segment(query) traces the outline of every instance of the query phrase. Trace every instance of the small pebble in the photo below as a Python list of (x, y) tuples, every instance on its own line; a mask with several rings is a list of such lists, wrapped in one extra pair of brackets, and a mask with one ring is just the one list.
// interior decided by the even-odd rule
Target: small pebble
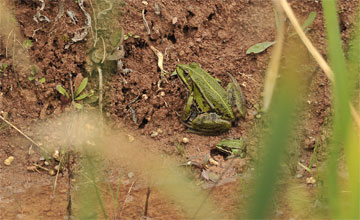
[(133, 172), (129, 172), (128, 175), (129, 179), (130, 178), (134, 177), (134, 173)]
[(45, 159), (42, 155), (39, 160), (42, 161), (46, 160)]
[(157, 137), (159, 133), (157, 131), (153, 131), (150, 136), (154, 138), (155, 137)]
[(172, 24), (175, 25), (177, 23), (178, 19), (177, 17), (173, 17), (172, 20)]
[(154, 10), (156, 15), (160, 15), (161, 12), (160, 11), (159, 5), (156, 3), (155, 2)]
[(54, 154), (51, 156), (55, 159), (58, 160), (60, 156), (60, 155), (58, 150), (55, 150)]
[(131, 135), (127, 135), (128, 137), (129, 142), (131, 143), (135, 141), (135, 138)]
[(10, 166), (14, 159), (14, 157), (13, 156), (9, 156), (4, 162), (4, 163), (6, 166)]
[(57, 165), (53, 168), (57, 171), (60, 170), (60, 165)]
[(53, 176), (57, 173), (53, 170), (49, 170), (49, 172), (48, 172), (50, 176)]
[(48, 163), (50, 162), (46, 161), (43, 163), (47, 166), (50, 164)]
[(148, 2), (146, 1), (142, 1), (142, 5), (143, 3), (146, 7), (148, 4)]
[(297, 178), (299, 179), (303, 177), (303, 175), (301, 174), (297, 174), (296, 177)]
[(189, 143), (189, 139), (190, 138), (184, 137), (182, 141), (185, 145), (186, 144)]
[(37, 167), (33, 165), (34, 166), (28, 166), (27, 169), (29, 171), (33, 171), (31, 172), (37, 171)]
[(160, 96), (164, 97), (165, 96), (165, 92), (163, 91), (161, 91), (160, 94)]
[(147, 100), (148, 99), (148, 95), (147, 94), (143, 94), (142, 97), (143, 100)]
[(163, 132), (164, 131), (160, 128), (157, 129), (158, 134), (162, 134)]
[(306, 183), (309, 184), (315, 184), (316, 182), (315, 178), (311, 177), (307, 178), (306, 179)]

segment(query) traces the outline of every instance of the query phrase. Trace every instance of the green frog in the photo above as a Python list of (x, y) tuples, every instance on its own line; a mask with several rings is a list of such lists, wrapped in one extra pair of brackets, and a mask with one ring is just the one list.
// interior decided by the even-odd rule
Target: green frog
[(245, 113), (245, 102), (239, 85), (234, 77), (228, 73), (231, 81), (228, 85), (226, 90), (219, 84), (218, 80), (213, 77), (203, 69), (197, 63), (192, 63), (190, 64), (178, 64), (176, 70), (177, 74), (190, 91), (190, 95), (181, 118), (190, 131), (206, 135), (215, 135), (220, 134), (230, 129), (233, 123), (235, 123), (240, 117), (244, 117)]
[(216, 146), (216, 150), (226, 154), (227, 158), (235, 157), (239, 157), (244, 158), (246, 155), (246, 146), (242, 138), (238, 139), (224, 139), (217, 143)]

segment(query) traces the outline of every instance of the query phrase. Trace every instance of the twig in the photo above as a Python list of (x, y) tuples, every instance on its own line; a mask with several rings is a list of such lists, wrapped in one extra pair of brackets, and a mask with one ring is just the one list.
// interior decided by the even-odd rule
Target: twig
[(148, 25), (148, 23), (145, 17), (145, 9), (142, 10), (142, 15), (143, 21), (147, 31), (147, 34), (150, 35), (151, 33), (150, 29)]
[(40, 165), (36, 164), (33, 165), (35, 166), (42, 169), (46, 171), (48, 171), (50, 170)]
[(95, 37), (94, 36), (93, 30), (91, 29), (93, 29), (91, 25), (90, 27), (91, 33), (94, 40), (94, 44), (93, 46), (95, 49), (98, 40), (97, 25), (97, 20), (95, 11), (93, 7), (92, 1), (90, 0), (89, 3), (90, 1), (90, 5), (93, 13), (94, 21)]
[(197, 215), (201, 209), (212, 193), (215, 189), (216, 187), (222, 179), (225, 174), (230, 168), (233, 163), (233, 162), (235, 158), (236, 157), (232, 158), (229, 164), (228, 165), (221, 174), (218, 179), (214, 184), (214, 185), (210, 190), (207, 195), (203, 200), (198, 208), (195, 212), (191, 219), (196, 219)]
[(108, 11), (110, 11), (111, 10), (113, 6), (111, 1), (107, 0), (104, 1), (110, 6), (106, 9), (104, 9), (104, 10), (99, 12), (97, 16), (98, 19), (99, 17), (100, 19), (101, 15), (106, 15)]
[(7, 48), (8, 42), (13, 31), (13, 29), (12, 29), (9, 34), (6, 41), (5, 50), (5, 56), (7, 59), (8, 55), (8, 48), (7, 50), (8, 46)]
[(119, 219), (121, 219), (122, 214), (125, 207), (126, 199), (130, 194), (131, 191), (135, 182), (137, 181), (135, 180), (134, 180), (128, 191), (128, 192), (124, 200), (121, 210), (119, 215)]
[(72, 100), (72, 103), (74, 103), (74, 98), (75, 100), (73, 88), (72, 77), (71, 73), (69, 71), (69, 74), (70, 88)]
[(147, 191), (145, 204), (144, 215), (146, 217), (148, 213), (148, 207), (150, 194), (151, 190), (150, 191), (150, 186), (148, 186)]
[(266, 72), (264, 87), (264, 109), (265, 111), (269, 108), (271, 101), (276, 82), (277, 77), (280, 64), (281, 55), (282, 51), (285, 34), (284, 15), (283, 11), (277, 2), (274, 0), (274, 4), (277, 12), (279, 16), (279, 25), (276, 37), (276, 43), (274, 49), (274, 50), (270, 59), (269, 65)]
[(106, 58), (106, 45), (103, 37), (101, 35), (101, 39), (103, 44), (103, 57), (101, 61), (101, 63), (105, 63), (104, 62)]
[(57, 169), (57, 173), (56, 174), (54, 183), (53, 188), (53, 198), (55, 198), (55, 195), (57, 183), (58, 177), (61, 167), (63, 163), (64, 155), (62, 155), (59, 162), (59, 169)]
[[(5, 118), (0, 115), (0, 119), (2, 120), (13, 128), (17, 131), (33, 144), (43, 151), (46, 152), (48, 152), (42, 147), (41, 146), (41, 145), (37, 143), (28, 136), (23, 132), (11, 123), (5, 119)], [(2, 112), (1, 110), (0, 112)]]
[(72, 175), (73, 175), (71, 170), (70, 163), (70, 156), (71, 156), (68, 152), (67, 156), (68, 154), (67, 162), (68, 178), (68, 184), (67, 201), (68, 199), (67, 210), (68, 218), (69, 220), (72, 214), (72, 207), (71, 190), (71, 183)]
[(312, 174), (312, 170), (308, 167), (299, 162), (298, 161), (298, 165), (302, 167), (304, 169), (311, 174)]

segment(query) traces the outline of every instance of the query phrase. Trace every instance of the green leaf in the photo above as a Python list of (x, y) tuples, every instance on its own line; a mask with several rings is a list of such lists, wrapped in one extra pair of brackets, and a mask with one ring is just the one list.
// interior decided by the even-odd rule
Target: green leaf
[(85, 100), (83, 101), (87, 103), (90, 104), (94, 103), (98, 100), (98, 96), (90, 96)]
[(75, 108), (80, 110), (83, 109), (83, 105), (79, 103), (73, 102), (73, 104)]
[(75, 97), (77, 97), (85, 88), (88, 82), (88, 78), (86, 76), (82, 81), (77, 90), (75, 94)]
[(30, 76), (28, 77), (29, 81), (32, 81), (36, 78), (34, 76)]
[(35, 76), (38, 72), (38, 67), (35, 65), (31, 65), (30, 68), (30, 72), (32, 76)]
[(178, 75), (176, 69), (171, 75), (171, 76), (175, 76)]
[(120, 29), (115, 31), (115, 32), (111, 34), (110, 39), (110, 41), (113, 47), (115, 47), (120, 44), (122, 43), (123, 37), (123, 30), (121, 27)]
[(46, 81), (47, 80), (43, 77), (39, 79), (38, 82), (41, 83), (45, 83)]
[(315, 19), (316, 15), (316, 12), (311, 12), (308, 17), (307, 19), (302, 26), (302, 28), (305, 32), (307, 28), (312, 24)]
[(268, 48), (274, 44), (275, 44), (275, 41), (271, 41), (273, 42), (264, 42), (256, 44), (250, 47), (246, 52), (246, 54), (248, 54), (252, 53), (256, 54), (260, 53), (264, 51)]
[(8, 66), (8, 64), (4, 63), (2, 65), (2, 70), (6, 70), (6, 69)]
[(89, 94), (85, 93), (75, 98), (76, 101), (82, 100), (83, 99), (89, 96), (87, 95)]
[(69, 100), (70, 97), (66, 90), (61, 85), (57, 85), (56, 88), (57, 91), (64, 96), (66, 96)]
[(27, 49), (31, 47), (32, 47), (33, 44), (31, 40), (29, 39), (28, 39), (24, 41), (23, 46), (26, 50)]

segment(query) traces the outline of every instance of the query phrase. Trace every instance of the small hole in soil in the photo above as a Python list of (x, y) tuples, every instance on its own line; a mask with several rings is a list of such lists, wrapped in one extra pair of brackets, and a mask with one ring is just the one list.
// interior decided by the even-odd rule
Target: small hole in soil
[(215, 15), (215, 13), (211, 13), (208, 17), (208, 21), (211, 21), (212, 20), (214, 15)]
[(346, 31), (347, 28), (343, 20), (341, 18), (340, 21), (340, 32), (342, 32)]
[(139, 126), (139, 128), (144, 128), (145, 126), (148, 122), (148, 120), (144, 118)]
[(169, 39), (174, 45), (176, 43), (176, 39), (174, 33), (173, 33), (167, 36), (168, 41)]
[(188, 12), (188, 16), (187, 14), (186, 18), (190, 18), (195, 16), (195, 14), (193, 12), (189, 11)]
[(183, 29), (184, 34), (187, 34), (191, 32), (192, 31), (196, 31), (199, 29), (196, 27), (190, 27), (187, 25), (185, 25)]
[(121, 89), (124, 94), (128, 92), (130, 89), (128, 88), (123, 88)]

